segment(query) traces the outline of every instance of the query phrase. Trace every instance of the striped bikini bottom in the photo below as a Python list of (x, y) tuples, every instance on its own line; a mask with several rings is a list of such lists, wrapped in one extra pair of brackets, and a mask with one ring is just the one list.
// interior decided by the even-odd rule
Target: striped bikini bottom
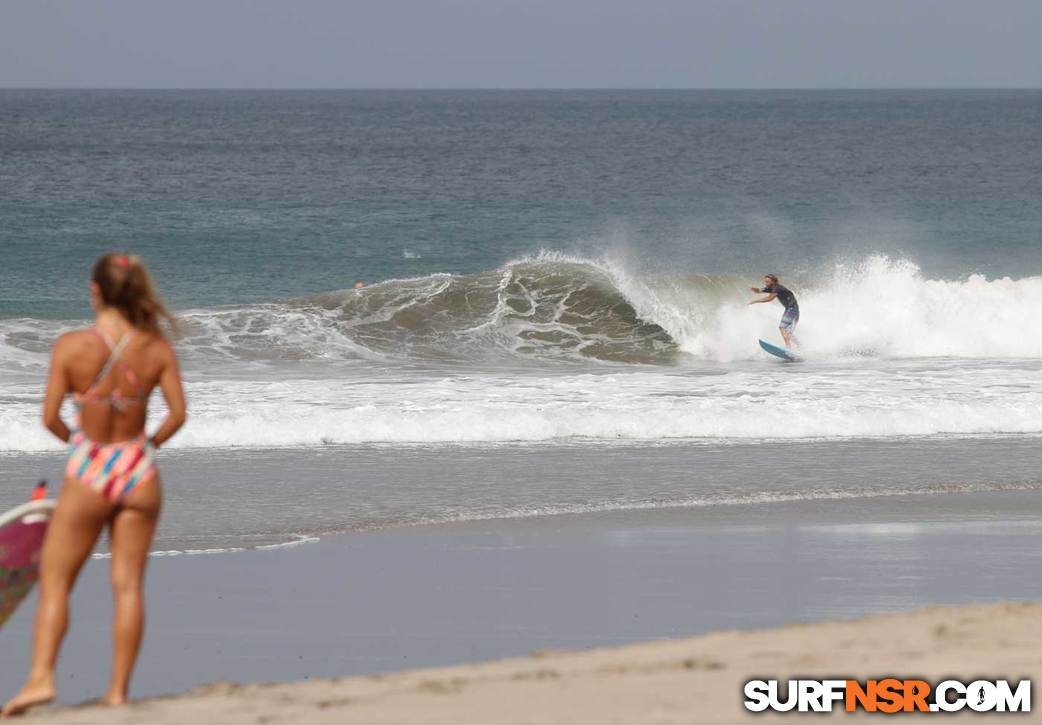
[(75, 478), (96, 491), (112, 502), (117, 502), (137, 485), (156, 475), (155, 448), (143, 434), (131, 440), (102, 444), (92, 441), (81, 431), (75, 431), (70, 444), (70, 453), (65, 472), (67, 477)]

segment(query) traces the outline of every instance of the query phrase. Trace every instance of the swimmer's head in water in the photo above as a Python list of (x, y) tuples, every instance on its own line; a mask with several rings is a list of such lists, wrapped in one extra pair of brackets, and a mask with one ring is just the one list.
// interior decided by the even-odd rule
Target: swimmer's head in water
[(95, 308), (110, 307), (116, 309), (132, 326), (160, 334), (160, 321), (164, 319), (173, 330), (178, 326), (172, 315), (168, 312), (160, 298), (147, 268), (142, 260), (136, 255), (121, 253), (109, 253), (99, 258), (93, 268), (91, 284), (92, 301)]
[(357, 281), (354, 285), (354, 289), (359, 290), (364, 288), (365, 287), (365, 283), (361, 281)]

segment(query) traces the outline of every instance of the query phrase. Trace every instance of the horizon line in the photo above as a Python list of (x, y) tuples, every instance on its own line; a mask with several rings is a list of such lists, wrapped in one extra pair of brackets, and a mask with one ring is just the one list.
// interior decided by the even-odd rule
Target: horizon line
[(871, 86), (793, 86), (789, 87), (743, 86), (664, 86), (660, 87), (638, 86), (511, 86), (507, 87), (473, 86), (410, 87), (406, 86), (308, 86), (288, 87), (266, 86), (84, 86), (12, 85), (0, 87), (0, 91), (18, 90), (29, 91), (229, 91), (252, 92), (502, 92), (666, 92), (674, 91), (691, 92), (772, 92), (821, 91), (1035, 91), (1042, 90), (1042, 86)]

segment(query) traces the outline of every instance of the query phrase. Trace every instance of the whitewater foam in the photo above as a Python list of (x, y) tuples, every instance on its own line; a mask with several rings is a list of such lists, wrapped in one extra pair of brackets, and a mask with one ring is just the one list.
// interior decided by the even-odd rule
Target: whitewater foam
[[(169, 445), (188, 448), (313, 446), (367, 443), (480, 443), (582, 440), (777, 439), (929, 436), (940, 435), (1042, 434), (1042, 374), (1037, 365), (926, 366), (889, 364), (875, 367), (840, 365), (790, 367), (765, 362), (745, 369), (637, 370), (580, 374), (490, 371), (452, 375), (424, 373), (350, 375), (340, 379), (284, 377), (278, 380), (202, 380), (189, 382), (190, 423)], [(5, 406), (0, 413), (0, 450), (43, 451), (58, 448), (45, 430), (38, 424), (38, 399)], [(164, 411), (157, 400), (152, 419), (158, 419)]]
[[(838, 265), (825, 279), (792, 283), (799, 296), (801, 322), (797, 332), (805, 355), (820, 360), (847, 360), (860, 357), (897, 358), (1042, 359), (1042, 337), (1030, 334), (1034, 322), (1042, 312), (1042, 277), (988, 279), (976, 274), (960, 280), (931, 280), (923, 277), (918, 267), (908, 261), (872, 256), (856, 266)], [(776, 339), (780, 305), (762, 305), (746, 308), (724, 302), (718, 306), (705, 329), (679, 338), (681, 350), (726, 361), (749, 356), (747, 340), (756, 336)]]
[[(266, 545), (175, 549), (156, 550), (148, 552), (150, 557), (166, 557), (193, 556), (238, 553), (249, 551), (271, 551), (295, 547), (307, 544), (316, 543), (320, 540), (318, 536), (308, 535), (300, 535), (293, 539)], [(90, 555), (93, 560), (106, 560), (112, 557), (111, 552), (96, 552)]]

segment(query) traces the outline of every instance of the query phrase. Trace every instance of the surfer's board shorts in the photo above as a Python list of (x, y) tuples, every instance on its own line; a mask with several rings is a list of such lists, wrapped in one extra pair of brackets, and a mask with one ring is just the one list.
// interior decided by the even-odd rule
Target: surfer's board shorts
[(793, 330), (799, 320), (799, 310), (796, 308), (787, 308), (784, 313), (779, 326), (782, 329)]

